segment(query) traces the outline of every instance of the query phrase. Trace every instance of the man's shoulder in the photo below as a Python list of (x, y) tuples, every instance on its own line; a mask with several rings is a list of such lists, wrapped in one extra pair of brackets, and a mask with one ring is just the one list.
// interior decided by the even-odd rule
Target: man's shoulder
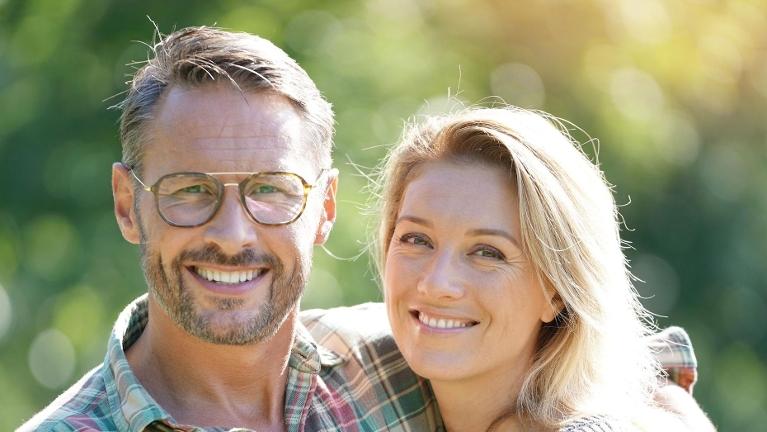
[(314, 309), (301, 312), (300, 317), (301, 321), (321, 347), (328, 350), (345, 359), (355, 358), (360, 359), (364, 357), (400, 356), (392, 337), (385, 307), (382, 303), (365, 303), (359, 305), (326, 309)]
[(440, 422), (435, 400), (428, 383), (412, 371), (398, 349), (392, 335), (385, 307), (382, 303), (366, 303), (360, 305), (322, 310), (308, 310), (300, 314), (301, 321), (311, 334), (318, 347), (321, 357), (331, 360), (324, 363), (321, 374), (329, 388), (333, 388), (335, 394), (344, 394), (343, 399), (353, 401), (357, 413), (365, 418), (365, 425), (377, 425), (369, 430), (436, 430)]
[(45, 408), (17, 429), (17, 432), (39, 431), (44, 432), (104, 430), (116, 430), (112, 417), (104, 375), (103, 364), (96, 367), (87, 373), (76, 383), (60, 395)]
[(391, 339), (391, 331), (384, 303), (371, 302), (347, 307), (338, 307), (327, 309), (313, 309), (300, 312), (300, 320), (307, 328), (315, 339), (322, 339), (331, 334), (344, 339), (351, 343), (363, 343), (383, 339)]

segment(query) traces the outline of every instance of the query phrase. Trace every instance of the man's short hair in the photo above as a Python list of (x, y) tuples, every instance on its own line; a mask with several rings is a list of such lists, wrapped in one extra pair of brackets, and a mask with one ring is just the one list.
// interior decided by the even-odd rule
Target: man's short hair
[(175, 85), (196, 87), (218, 82), (228, 82), (242, 91), (270, 91), (285, 97), (300, 111), (306, 122), (307, 131), (316, 155), (317, 163), (324, 168), (330, 166), (334, 121), (331, 105), (322, 96), (315, 84), (301, 67), (282, 50), (267, 40), (251, 34), (230, 32), (205, 26), (185, 28), (163, 37), (152, 48), (152, 56), (135, 74), (129, 84), (126, 98), (117, 106), (122, 110), (121, 121), (122, 162), (141, 172), (148, 124), (153, 118), (159, 101), (168, 88)]

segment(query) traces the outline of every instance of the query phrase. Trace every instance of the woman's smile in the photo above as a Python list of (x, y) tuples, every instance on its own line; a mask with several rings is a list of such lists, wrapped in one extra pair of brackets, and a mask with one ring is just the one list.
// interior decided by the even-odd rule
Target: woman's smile
[(421, 325), (426, 331), (434, 331), (442, 333), (455, 333), (459, 330), (468, 330), (480, 323), (472, 319), (468, 319), (448, 314), (432, 313), (428, 313), (418, 309), (414, 309), (410, 312), (414, 319), (416, 325)]

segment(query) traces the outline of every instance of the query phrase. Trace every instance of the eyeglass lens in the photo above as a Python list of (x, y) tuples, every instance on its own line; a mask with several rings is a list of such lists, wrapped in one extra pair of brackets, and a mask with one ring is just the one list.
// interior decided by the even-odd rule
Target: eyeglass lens
[[(163, 217), (172, 224), (183, 226), (192, 226), (201, 224), (210, 219), (218, 208), (224, 189), (223, 185), (217, 178), (201, 173), (180, 173), (166, 176), (160, 179), (157, 185), (158, 208)], [(304, 184), (300, 177), (286, 173), (251, 175), (239, 186), (246, 209), (254, 219), (263, 224), (282, 224), (294, 220), (303, 210), (305, 197)]]

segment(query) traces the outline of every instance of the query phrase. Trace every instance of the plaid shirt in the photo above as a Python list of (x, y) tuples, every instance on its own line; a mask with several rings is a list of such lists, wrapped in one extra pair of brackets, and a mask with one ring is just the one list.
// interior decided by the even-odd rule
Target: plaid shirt
[[(284, 415), (287, 431), (443, 431), (444, 427), (428, 382), (416, 376), (408, 367), (392, 340), (384, 309), (381, 304), (366, 304), (353, 307), (306, 311), (301, 314), (302, 325), (298, 324), (289, 360)], [(157, 404), (131, 371), (123, 350), (135, 342), (145, 327), (148, 319), (146, 296), (142, 296), (124, 309), (114, 327), (103, 364), (95, 368), (22, 427), (18, 431), (224, 431), (224, 428), (203, 428), (178, 424), (173, 417)], [(669, 377), (688, 376), (691, 369), (694, 383), (695, 360), (689, 340), (682, 329), (672, 328), (658, 335), (658, 357), (669, 366)]]
[[(388, 323), (381, 307), (371, 304), (356, 307), (304, 312), (301, 316), (304, 325), (298, 323), (289, 359), (284, 411), (285, 424), (288, 432), (355, 431), (424, 431), (441, 429), (441, 419), (428, 383), (411, 372), (391, 338)], [(142, 296), (125, 308), (118, 318), (108, 343), (108, 351), (102, 364), (92, 370), (45, 409), (21, 427), (20, 431), (223, 431), (225, 428), (202, 428), (180, 424), (155, 401), (134, 375), (127, 361), (124, 351), (138, 339), (148, 320), (146, 296)], [(307, 326), (323, 341), (323, 345), (318, 344), (309, 332)]]
[(670, 327), (651, 337), (650, 341), (650, 345), (663, 368), (667, 374), (666, 379), (684, 388), (687, 392), (692, 393), (693, 387), (697, 380), (697, 360), (695, 356), (691, 341), (685, 330), (679, 327)]

